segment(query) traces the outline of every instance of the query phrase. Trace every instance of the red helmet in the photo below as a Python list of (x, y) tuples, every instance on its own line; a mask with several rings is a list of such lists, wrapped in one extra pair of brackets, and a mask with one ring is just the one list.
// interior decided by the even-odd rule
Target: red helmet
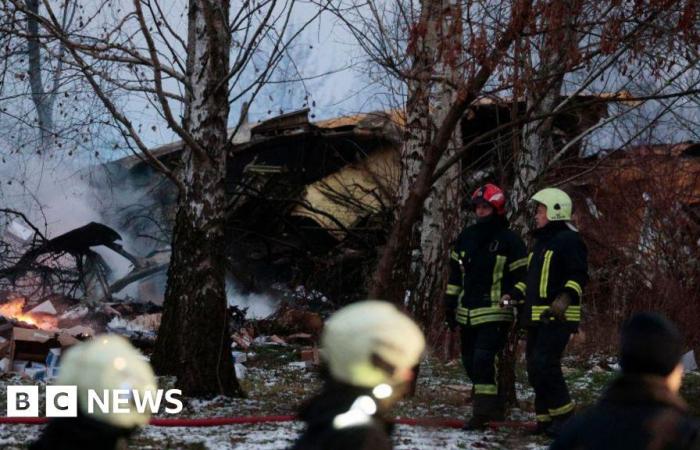
[(505, 215), (505, 201), (506, 201), (504, 193), (498, 186), (489, 183), (477, 189), (472, 195), (472, 205), (476, 206), (479, 203), (485, 203), (491, 206), (498, 215)]

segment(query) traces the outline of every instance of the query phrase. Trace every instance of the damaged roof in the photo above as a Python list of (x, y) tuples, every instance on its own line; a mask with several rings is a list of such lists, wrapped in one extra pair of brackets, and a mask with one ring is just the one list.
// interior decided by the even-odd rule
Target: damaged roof
[[(318, 134), (331, 136), (335, 133), (349, 132), (360, 137), (373, 137), (396, 141), (400, 140), (400, 128), (403, 123), (400, 113), (394, 111), (365, 113), (340, 117), (313, 122), (309, 121), (308, 115), (310, 110), (305, 108), (268, 119), (256, 124), (251, 124), (245, 121), (238, 127), (229, 129), (229, 134), (236, 134), (232, 137), (234, 153), (243, 152), (259, 145), (280, 138), (290, 138), (307, 134)], [(149, 151), (158, 159), (168, 159), (183, 149), (183, 141), (179, 140), (155, 148)], [(140, 154), (126, 157), (113, 162), (129, 170), (142, 163), (148, 164)]]

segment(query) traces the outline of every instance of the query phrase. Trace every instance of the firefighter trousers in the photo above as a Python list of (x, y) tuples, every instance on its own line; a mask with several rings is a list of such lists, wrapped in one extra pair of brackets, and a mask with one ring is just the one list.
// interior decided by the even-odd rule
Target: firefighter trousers
[(498, 355), (504, 348), (511, 322), (491, 322), (474, 326), (461, 326), (461, 345), (462, 361), (467, 374), (474, 386), (474, 410), (473, 414), (495, 418), (503, 414), (503, 409), (498, 390), (498, 372), (497, 363)]
[(527, 370), (529, 381), (535, 392), (535, 404), (536, 418), (538, 422), (548, 422), (559, 417), (568, 417), (574, 409), (562, 371), (561, 360), (563, 353), (571, 335), (571, 328), (565, 323), (555, 321), (548, 323), (540, 323), (528, 329), (526, 350)]

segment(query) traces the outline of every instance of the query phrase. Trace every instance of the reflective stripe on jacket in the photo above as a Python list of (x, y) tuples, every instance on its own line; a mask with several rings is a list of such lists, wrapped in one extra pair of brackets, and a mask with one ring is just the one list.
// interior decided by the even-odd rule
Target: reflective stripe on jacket
[(492, 217), (489, 221), (478, 223), (464, 229), (457, 240), (450, 254), (450, 276), (445, 295), (445, 303), (448, 311), (454, 311), (457, 322), (463, 325), (479, 325), (485, 323), (500, 321), (512, 321), (514, 317), (512, 308), (500, 308), (499, 303), (503, 295), (507, 294), (516, 299), (524, 299), (527, 261), (525, 245), (520, 237), (508, 228), (504, 218)]

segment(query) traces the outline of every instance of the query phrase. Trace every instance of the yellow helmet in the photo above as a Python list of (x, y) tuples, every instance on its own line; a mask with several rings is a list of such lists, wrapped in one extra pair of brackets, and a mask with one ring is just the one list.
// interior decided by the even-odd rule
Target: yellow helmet
[(547, 218), (551, 221), (570, 221), (572, 216), (572, 200), (566, 192), (556, 188), (545, 188), (533, 195), (532, 200), (541, 204), (547, 207)]
[[(384, 301), (366, 300), (349, 305), (339, 310), (326, 322), (321, 341), (321, 355), (327, 363), (331, 374), (335, 379), (355, 386), (366, 387), (373, 387), (383, 384), (395, 384), (401, 382), (399, 375), (418, 364), (425, 347), (425, 340), (422, 332), (415, 322), (390, 303)], [(382, 360), (381, 368), (376, 364), (375, 356)]]
[(151, 416), (148, 407), (143, 414), (138, 413), (132, 398), (128, 407), (129, 413), (110, 414), (95, 407), (92, 412), (88, 412), (88, 390), (94, 390), (101, 398), (105, 389), (111, 391), (117, 389), (136, 390), (143, 394), (148, 391), (155, 393), (157, 386), (155, 376), (151, 367), (138, 350), (133, 347), (127, 339), (117, 335), (98, 335), (91, 340), (76, 345), (67, 351), (62, 359), (56, 385), (78, 385), (78, 405), (82, 413), (110, 425), (121, 428), (131, 428), (146, 424)]

